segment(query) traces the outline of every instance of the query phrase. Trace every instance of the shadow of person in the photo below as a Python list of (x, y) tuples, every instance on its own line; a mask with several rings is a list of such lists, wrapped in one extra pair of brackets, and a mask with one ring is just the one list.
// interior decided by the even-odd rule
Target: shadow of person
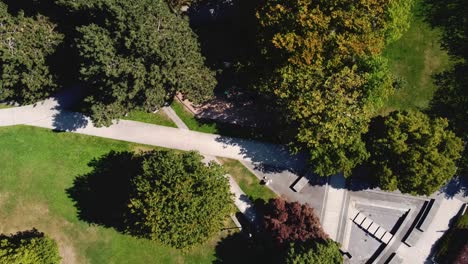
[(93, 170), (85, 175), (78, 176), (75, 180), (72, 187), (66, 190), (69, 197), (73, 200), (78, 211), (78, 217), (82, 220), (91, 223), (105, 226), (106, 227), (112, 227), (119, 231), (123, 231), (124, 227), (123, 218), (127, 208), (127, 204), (129, 197), (129, 191), (131, 178), (139, 172), (139, 165), (138, 157), (136, 157), (130, 152), (118, 152), (112, 151), (101, 157), (93, 160), (88, 164)]

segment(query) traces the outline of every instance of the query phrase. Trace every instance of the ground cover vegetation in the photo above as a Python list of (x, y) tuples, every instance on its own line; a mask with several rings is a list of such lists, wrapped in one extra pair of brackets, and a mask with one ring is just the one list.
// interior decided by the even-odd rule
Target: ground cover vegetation
[(218, 157), (217, 159), (220, 161), (224, 169), (228, 174), (232, 176), (241, 189), (249, 196), (250, 200), (255, 201), (259, 199), (265, 202), (278, 196), (265, 185), (261, 183), (260, 179), (259, 179), (243, 165), (240, 161), (231, 159)]
[(230, 220), (203, 244), (195, 245), (182, 251), (159, 242), (126, 234), (122, 215), (127, 209), (129, 193), (129, 178), (135, 171), (140, 172), (141, 167), (135, 166), (134, 157), (146, 151), (155, 150), (151, 147), (125, 142), (69, 133), (59, 133), (45, 129), (22, 126), (0, 128), (0, 200), (0, 233), (8, 234), (35, 227), (56, 240), (62, 257), (70, 263), (122, 263), (126, 262), (137, 263), (211, 263), (215, 258), (215, 246), (222, 237), (237, 231)]
[(385, 115), (392, 111), (398, 110), (402, 111), (407, 110), (414, 110), (427, 109), (437, 87), (433, 79), (434, 75), (441, 72), (450, 66), (451, 61), (446, 51), (441, 47), (441, 30), (433, 28), (425, 20), (426, 14), (424, 1), (417, 0), (412, 9), (409, 29), (403, 34), (401, 38), (387, 45), (383, 51), (383, 56), (388, 59), (389, 67), (397, 82), (395, 92), (391, 94), (381, 110), (381, 114)]
[(151, 113), (144, 111), (138, 110), (134, 110), (129, 112), (126, 116), (122, 117), (122, 119), (129, 120), (137, 121), (147, 123), (165, 126), (172, 127), (177, 127), (173, 121), (162, 111), (160, 110), (156, 113)]
[(43, 233), (40, 232), (35, 229), (19, 232), (9, 235), (0, 235), (0, 262), (3, 263), (15, 264), (34, 263), (43, 263), (58, 264), (61, 262), (61, 258), (59, 254), (57, 243), (52, 239), (48, 237)]
[(0, 34), (1, 38), (0, 45), (0, 101), (12, 101), (24, 104), (29, 104), (45, 98), (53, 94), (58, 89), (57, 76), (50, 69), (48, 62), (49, 56), (53, 54), (57, 47), (63, 39), (63, 35), (56, 30), (57, 26), (46, 17), (41, 15), (30, 17), (25, 16), (24, 12), (13, 15), (8, 12), (8, 6), (4, 3), (0, 1)]

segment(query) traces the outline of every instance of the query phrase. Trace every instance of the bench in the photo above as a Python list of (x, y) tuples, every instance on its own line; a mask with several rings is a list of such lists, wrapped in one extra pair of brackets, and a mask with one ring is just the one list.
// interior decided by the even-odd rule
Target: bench
[(423, 215), (418, 223), (416, 227), (419, 230), (423, 232), (426, 231), (429, 226), (432, 222), (440, 206), (440, 202), (439, 202), (434, 199), (432, 199), (427, 206)]
[(292, 189), (296, 192), (300, 192), (308, 183), (309, 182), (307, 178), (302, 176), (291, 186), (291, 190)]

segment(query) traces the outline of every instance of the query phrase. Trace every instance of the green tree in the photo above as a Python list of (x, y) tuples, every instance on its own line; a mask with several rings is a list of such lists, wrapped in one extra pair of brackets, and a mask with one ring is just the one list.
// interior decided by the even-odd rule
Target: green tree
[[(442, 45), (448, 52), (456, 63), (453, 67), (435, 76), (436, 83), (438, 88), (431, 103), (430, 113), (434, 116), (444, 117), (449, 120), (450, 125), (459, 136), (468, 141), (468, 78), (467, 74), (468, 68), (468, 53), (466, 48), (468, 41), (468, 19), (465, 18), (468, 11), (468, 6), (465, 0), (424, 0), (428, 21), (432, 26), (437, 27), (442, 30)], [(462, 158), (459, 163), (460, 171), (460, 175), (468, 179), (468, 148), (466, 145)]]
[(28, 231), (20, 232), (10, 236), (0, 235), (0, 263), (17, 264), (31, 264), (44, 263), (57, 264), (61, 262), (61, 258), (58, 251), (58, 247), (55, 241), (34, 229)]
[(50, 22), (46, 17), (39, 15), (33, 18), (25, 16), (23, 12), (19, 12), (16, 16), (10, 15), (7, 10), (7, 6), (0, 1), (0, 80), (0, 101), (5, 100), (10, 100), (15, 101), (21, 104), (30, 104), (47, 97), (57, 90), (56, 76), (50, 72), (47, 62), (48, 57), (53, 53), (64, 37), (55, 30), (56, 25)]
[(347, 176), (355, 166), (367, 159), (369, 155), (361, 138), (367, 131), (369, 122), (386, 99), (393, 91), (394, 80), (385, 59), (379, 56), (389, 37), (396, 39), (401, 35), (408, 23), (411, 5), (410, 0), (336, 1), (317, 0), (313, 1), (299, 0), (269, 0), (258, 9), (257, 16), (260, 26), (261, 35), (260, 42), (263, 47), (263, 53), (268, 65), (259, 78), (257, 89), (273, 98), (280, 108), (284, 110), (284, 115), (296, 132), (296, 136), (292, 143), (296, 151), (305, 150), (311, 154), (311, 163), (316, 173), (325, 176), (342, 172)]
[(311, 263), (318, 264), (338, 264), (343, 263), (343, 258), (340, 252), (338, 243), (337, 243), (330, 239), (326, 239), (328, 240), (309, 241), (305, 243), (299, 243), (291, 244), (286, 254), (285, 262), (283, 263), (290, 264), (307, 264)]
[(207, 166), (202, 163), (202, 156), (195, 152), (179, 153), (172, 151), (155, 151), (144, 155), (144, 159), (142, 167), (142, 173), (132, 180), (132, 188), (130, 195), (128, 221), (128, 230), (132, 233), (155, 240), (176, 248), (185, 248), (205, 241), (212, 235), (220, 230), (226, 217), (231, 213), (233, 204), (228, 181), (221, 166), (211, 163)]
[(356, 165), (367, 159), (369, 155), (361, 138), (363, 134), (367, 132), (369, 120), (382, 105), (384, 100), (393, 90), (393, 83), (385, 59), (378, 57), (361, 58), (358, 63), (351, 67), (345, 67), (335, 73), (324, 74), (318, 70), (311, 71), (289, 67), (283, 75), (278, 86), (274, 91), (279, 104), (285, 109), (285, 116), (295, 124), (297, 131), (296, 138), (293, 144), (295, 151), (304, 150), (310, 152), (310, 162), (313, 166), (316, 173), (325, 176), (341, 172), (348, 176)]
[(453, 177), (457, 170), (456, 163), (460, 157), (464, 142), (448, 129), (448, 120), (441, 118), (432, 119), (420, 112), (412, 111), (410, 112), (393, 112), (380, 122), (376, 122), (369, 141), (369, 149), (373, 154), (371, 160), (374, 169), (373, 174), (377, 177), (379, 186), (385, 190), (394, 190), (398, 189), (402, 192), (421, 195), (430, 195)]
[(414, 0), (391, 0), (388, 6), (387, 13), (387, 22), (385, 36), (387, 43), (393, 42), (399, 39), (409, 28), (411, 19), (413, 12)]
[(168, 100), (172, 99), (176, 92), (181, 92), (189, 99), (196, 103), (201, 102), (211, 97), (216, 81), (214, 77), (214, 73), (204, 66), (204, 59), (200, 52), (200, 48), (195, 35), (192, 31), (187, 20), (173, 13), (163, 0), (102, 0), (93, 2), (85, 1), (76, 2), (65, 0), (60, 2), (72, 10), (78, 10), (90, 14), (90, 19), (93, 23), (77, 28), (80, 35), (76, 43), (81, 59), (81, 77), (90, 89), (90, 96), (85, 99), (93, 121), (98, 125), (109, 125), (112, 119), (119, 118), (134, 109), (149, 111), (159, 108)]

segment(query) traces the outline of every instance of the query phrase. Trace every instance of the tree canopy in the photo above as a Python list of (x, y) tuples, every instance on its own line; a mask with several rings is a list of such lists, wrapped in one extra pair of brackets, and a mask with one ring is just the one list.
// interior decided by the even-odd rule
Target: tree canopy
[(263, 53), (269, 65), (259, 79), (258, 89), (271, 95), (283, 110), (287, 119), (298, 132), (293, 144), (295, 150), (307, 150), (311, 155), (310, 162), (316, 173), (325, 176), (341, 172), (347, 176), (355, 166), (367, 159), (369, 155), (366, 151), (361, 137), (367, 130), (370, 119), (393, 91), (394, 81), (385, 59), (379, 56), (389, 38), (397, 39), (407, 27), (412, 0), (337, 1), (271, 0), (258, 9), (257, 16), (262, 32), (260, 42), (263, 46)]
[(53, 54), (57, 46), (61, 43), (63, 36), (55, 30), (56, 25), (52, 23), (45, 17), (41, 15), (34, 17), (28, 17), (21, 11), (16, 15), (9, 14), (7, 6), (0, 0), (0, 34), (1, 38), (0, 43), (0, 101), (7, 100), (11, 100), (23, 104), (30, 104), (47, 97), (57, 90), (56, 76), (51, 71), (47, 62), (50, 55)]
[(21, 232), (8, 236), (0, 235), (0, 262), (12, 264), (41, 263), (59, 264), (61, 260), (56, 242), (35, 229)]
[(339, 244), (330, 239), (326, 240), (322, 240), (310, 241), (306, 243), (297, 243), (290, 245), (290, 246), (286, 254), (285, 262), (283, 263), (290, 264), (307, 264), (311, 263), (318, 264), (336, 264), (343, 263), (343, 258), (340, 252)]
[(278, 244), (282, 245), (293, 242), (301, 242), (318, 239), (327, 239), (328, 237), (324, 231), (317, 216), (315, 214), (314, 209), (306, 205), (302, 205), (297, 202), (286, 202), (285, 200), (277, 198), (269, 201), (265, 208), (263, 224), (265, 230)]
[[(468, 78), (467, 74), (468, 68), (468, 52), (466, 48), (468, 41), (468, 20), (465, 18), (468, 11), (468, 6), (464, 0), (425, 0), (426, 12), (428, 15), (428, 21), (432, 26), (437, 27), (442, 30), (442, 45), (448, 52), (456, 63), (453, 67), (435, 76), (436, 84), (438, 88), (431, 103), (430, 113), (435, 116), (444, 117), (448, 119), (450, 125), (458, 136), (468, 139)], [(465, 146), (463, 157), (460, 161), (461, 173), (468, 178), (468, 148)]]
[(210, 97), (216, 84), (214, 73), (204, 66), (204, 62), (196, 36), (192, 31), (187, 20), (173, 13), (165, 2), (161, 0), (103, 0), (91, 2), (86, 0), (74, 1), (62, 0), (62, 4), (69, 7), (71, 11), (80, 11), (89, 14), (89, 23), (78, 28), (79, 36), (76, 43), (81, 60), (81, 77), (89, 87), (90, 96), (85, 99), (93, 121), (98, 125), (109, 125), (112, 119), (119, 118), (134, 109), (152, 111), (162, 106), (164, 102), (172, 99), (176, 92), (181, 92), (189, 99), (196, 103), (202, 102)]
[(207, 166), (202, 163), (202, 156), (195, 152), (179, 153), (172, 151), (154, 151), (143, 155), (142, 173), (134, 178), (131, 183), (130, 199), (128, 204), (129, 212), (127, 218), (128, 230), (132, 233), (158, 241), (170, 246), (178, 248), (188, 247), (205, 241), (212, 235), (220, 230), (226, 217), (231, 213), (233, 204), (228, 181), (221, 166), (211, 163)]
[(393, 112), (382, 121), (376, 122), (374, 132), (370, 137), (370, 149), (373, 154), (371, 159), (374, 169), (373, 173), (378, 179), (379, 186), (385, 190), (394, 190), (398, 189), (406, 193), (425, 195), (430, 195), (453, 177), (457, 169), (456, 162), (460, 157), (463, 146), (462, 140), (448, 129), (448, 120), (441, 118), (430, 119), (426, 114), (416, 111), (408, 112)]

